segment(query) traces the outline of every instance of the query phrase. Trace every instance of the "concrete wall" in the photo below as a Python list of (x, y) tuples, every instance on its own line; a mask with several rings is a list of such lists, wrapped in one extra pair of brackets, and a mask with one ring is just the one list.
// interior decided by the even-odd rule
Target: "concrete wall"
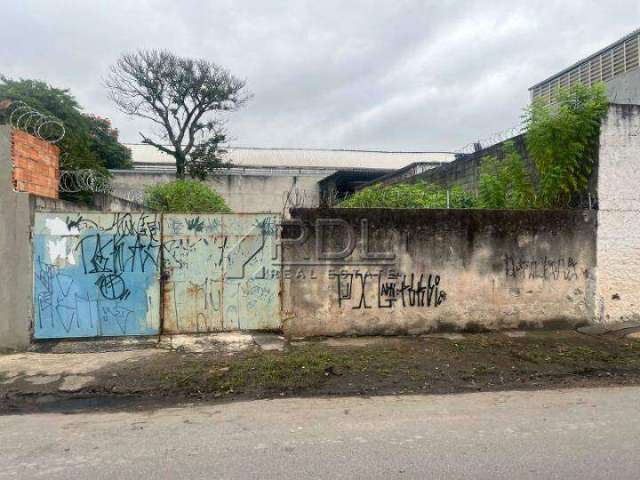
[(437, 162), (427, 163), (416, 163), (397, 170), (378, 179), (369, 183), (367, 186), (372, 184), (389, 185), (406, 182), (409, 179), (425, 172), (439, 167), (443, 165), (447, 165), (449, 163), (435, 163)]
[[(389, 169), (401, 168), (412, 163), (421, 162), (447, 162), (453, 160), (453, 154), (446, 152), (348, 150), (342, 149), (292, 148), (269, 148), (229, 146), (225, 147), (226, 153), (222, 154), (222, 158), (237, 167), (244, 168), (296, 168), (300, 169), (315, 168), (334, 171), (342, 169), (364, 168)], [(155, 165), (175, 166), (175, 159), (151, 145), (143, 144), (125, 144), (131, 150), (133, 164), (139, 167)]]
[[(469, 192), (478, 193), (480, 171), (480, 167), (482, 160), (485, 156), (495, 156), (500, 160), (503, 156), (503, 148), (504, 142), (501, 142), (470, 154), (460, 154), (457, 159), (449, 163), (428, 170), (413, 177), (404, 179), (405, 182), (410, 183), (421, 181), (428, 183), (434, 183), (449, 188), (457, 185)], [(528, 161), (526, 151), (523, 134), (510, 139), (526, 161)]]
[(611, 105), (608, 116), (601, 127), (598, 180), (598, 190), (599, 200), (597, 249), (598, 269), (598, 319), (603, 322), (612, 322), (628, 320), (640, 321), (640, 105)]
[[(314, 335), (418, 333), (439, 330), (573, 325), (590, 321), (613, 322), (640, 319), (640, 170), (638, 166), (640, 147), (640, 105), (612, 105), (601, 130), (598, 175), (599, 211), (373, 210), (293, 210), (291, 215), (307, 224), (309, 235), (297, 243), (295, 229), (286, 231), (289, 237), (283, 252), (283, 288), (284, 332), (293, 335)], [(79, 206), (13, 191), (10, 128), (0, 125), (0, 260), (5, 281), (0, 291), (0, 350), (27, 348), (32, 334), (33, 261), (30, 231), (35, 211), (85, 211)], [(258, 205), (257, 210), (283, 209), (282, 196), (273, 192), (278, 184), (283, 191), (294, 183), (293, 177), (268, 177), (258, 180), (243, 175), (233, 179), (223, 179), (220, 190), (229, 182), (229, 198), (255, 192), (257, 196), (238, 200), (235, 209)], [(131, 185), (172, 180), (172, 176), (132, 172)], [(337, 259), (321, 252), (342, 250), (349, 235), (351, 231), (355, 247)], [(332, 227), (317, 223), (321, 219), (338, 219)], [(315, 186), (317, 178), (304, 177)], [(115, 206), (107, 200), (104, 209)]]
[(145, 210), (143, 204), (127, 200), (110, 194), (100, 193), (94, 193), (92, 197), (92, 207), (99, 211), (108, 212), (141, 212)]
[[(233, 211), (237, 213), (277, 213), (281, 214), (290, 207), (301, 206), (312, 207), (319, 205), (319, 192), (318, 181), (334, 171), (319, 170), (314, 174), (299, 174), (295, 168), (290, 171), (279, 171), (275, 174), (251, 174), (251, 169), (246, 169), (247, 174), (229, 174), (208, 180), (207, 183), (221, 195)], [(175, 175), (168, 173), (162, 173), (118, 170), (112, 171), (113, 177), (111, 181), (114, 195), (130, 200), (137, 201), (142, 200), (145, 186), (169, 182), (175, 180)]]
[(618, 76), (607, 82), (607, 90), (610, 101), (617, 104), (640, 104), (640, 68), (634, 70)]
[(0, 125), (0, 263), (2, 267), (2, 282), (0, 290), (0, 350), (26, 348), (30, 341), (30, 327), (32, 315), (32, 291), (30, 231), (31, 219), (29, 193), (14, 192), (12, 181), (11, 129), (5, 125)]
[(32, 195), (30, 199), (32, 211), (49, 212), (90, 212), (94, 211), (99, 212), (141, 212), (144, 210), (142, 205), (124, 200), (124, 199), (107, 194), (99, 193), (92, 194), (92, 204), (85, 204), (75, 203), (68, 201)]
[[(413, 334), (438, 330), (465, 330), (572, 325), (589, 323), (594, 315), (595, 263), (595, 211), (386, 210), (337, 209), (333, 210), (304, 210), (293, 210), (292, 215), (308, 226), (308, 239), (287, 244), (283, 253), (283, 289), (284, 329), (289, 335)], [(341, 251), (348, 243), (348, 231), (354, 231), (355, 249), (343, 258), (331, 259), (317, 251)], [(285, 237), (299, 238), (298, 227), (293, 228)], [(338, 226), (317, 226), (331, 218)], [(386, 253), (389, 259), (380, 258), (380, 252)]]

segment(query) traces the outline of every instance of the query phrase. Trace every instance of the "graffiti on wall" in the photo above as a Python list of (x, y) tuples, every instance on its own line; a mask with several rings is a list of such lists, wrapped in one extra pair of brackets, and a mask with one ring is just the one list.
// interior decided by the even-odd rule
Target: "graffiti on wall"
[(545, 256), (537, 257), (525, 257), (506, 254), (504, 257), (505, 273), (507, 278), (524, 279), (540, 279), (546, 281), (554, 281), (561, 280), (572, 281), (577, 280), (580, 274), (586, 275), (586, 270), (580, 272), (578, 262), (571, 256), (566, 257), (562, 256), (554, 257)]
[(151, 214), (116, 213), (112, 214), (64, 214), (36, 213), (34, 230), (34, 305), (35, 315), (34, 338), (65, 338), (99, 336), (151, 335), (159, 333), (159, 273), (160, 227), (159, 216)]
[(385, 309), (414, 307), (419, 308), (438, 307), (447, 299), (446, 291), (442, 288), (440, 275), (433, 273), (417, 273), (403, 274), (390, 270), (380, 270), (375, 272), (342, 270), (338, 272), (330, 272), (329, 276), (335, 280), (335, 290), (340, 308), (350, 307), (355, 310), (376, 308)]
[(165, 330), (170, 333), (183, 333), (263, 329), (276, 329), (280, 327), (280, 306), (279, 287), (280, 267), (272, 261), (278, 219), (275, 215), (246, 214), (222, 215), (164, 215), (163, 268), (165, 275), (163, 290)]
[[(63, 214), (37, 213), (34, 227), (34, 338), (61, 338), (159, 334), (160, 310), (164, 312), (166, 332), (204, 332), (243, 329), (274, 329), (280, 327), (280, 267), (272, 262), (277, 218), (271, 215), (166, 215), (119, 213), (111, 214)], [(161, 286), (161, 271), (164, 279)]]

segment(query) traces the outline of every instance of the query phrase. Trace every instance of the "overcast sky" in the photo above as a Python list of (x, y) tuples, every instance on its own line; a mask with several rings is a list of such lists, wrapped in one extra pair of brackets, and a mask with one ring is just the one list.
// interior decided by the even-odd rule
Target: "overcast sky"
[(246, 79), (253, 98), (242, 111), (233, 114), (227, 127), (233, 144), (263, 147), (312, 147), (438, 151), (453, 149), (517, 124), (528, 99), (528, 87), (640, 27), (640, 4), (639, 0), (617, 1), (518, 1), (512, 0), (468, 1), (242, 0), (156, 0), (68, 1), (0, 0), (0, 72), (10, 77), (37, 78), (71, 90), (86, 111), (110, 117), (125, 142), (139, 143), (138, 132), (150, 129), (144, 121), (129, 119), (118, 112), (107, 98), (102, 80), (120, 53), (141, 48), (165, 48), (183, 56), (202, 57), (228, 67), (235, 75)]

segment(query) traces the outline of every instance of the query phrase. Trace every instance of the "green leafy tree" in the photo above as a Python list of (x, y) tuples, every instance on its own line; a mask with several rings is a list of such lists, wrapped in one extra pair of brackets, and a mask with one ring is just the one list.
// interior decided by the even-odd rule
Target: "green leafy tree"
[(447, 190), (439, 185), (422, 182), (408, 184), (397, 184), (386, 186), (378, 184), (362, 189), (338, 204), (339, 208), (448, 208), (470, 208), (474, 206), (475, 198), (459, 186), (452, 187), (449, 191), (449, 201), (447, 205)]
[(132, 168), (131, 151), (118, 141), (118, 130), (112, 127), (111, 121), (107, 118), (100, 117), (95, 115), (84, 115), (88, 127), (89, 135), (89, 148), (94, 153), (101, 164), (108, 169), (128, 169)]
[(194, 180), (178, 180), (149, 187), (145, 191), (145, 197), (144, 202), (147, 207), (156, 211), (163, 212), (186, 213), (231, 213), (230, 209), (226, 204), (224, 200), (219, 194), (202, 182)]
[(191, 178), (205, 180), (208, 176), (213, 175), (222, 169), (230, 167), (231, 163), (222, 159), (222, 155), (227, 152), (221, 145), (225, 140), (225, 136), (219, 133), (213, 135), (205, 141), (194, 146), (189, 160), (186, 165), (187, 172)]
[(180, 57), (165, 50), (141, 50), (135, 53), (125, 54), (118, 59), (105, 83), (112, 100), (123, 113), (151, 121), (157, 128), (157, 134), (153, 135), (140, 133), (143, 142), (152, 146), (176, 158), (176, 178), (183, 179), (187, 174), (195, 178), (203, 178), (225, 167), (219, 146), (225, 139), (223, 123), (217, 114), (238, 109), (248, 99), (244, 92), (245, 82), (233, 76), (229, 71), (207, 60)]
[(536, 206), (544, 208), (562, 208), (570, 205), (572, 198), (586, 189), (595, 163), (601, 123), (608, 110), (608, 103), (605, 84), (599, 83), (591, 86), (579, 84), (567, 89), (560, 89), (554, 104), (546, 105), (542, 99), (534, 100), (526, 113), (527, 132), (526, 136), (527, 152), (537, 171), (538, 181)]
[[(0, 75), (0, 101), (7, 100), (14, 102), (21, 101), (43, 114), (55, 117), (63, 123), (66, 133), (63, 139), (57, 144), (61, 150), (61, 168), (69, 170), (80, 169), (92, 169), (107, 175), (106, 168), (131, 168), (131, 154), (128, 148), (118, 142), (118, 131), (111, 127), (109, 120), (82, 113), (80, 105), (67, 89), (59, 89), (39, 80), (13, 80)], [(10, 106), (2, 112), (0, 121), (7, 121), (12, 110)]]

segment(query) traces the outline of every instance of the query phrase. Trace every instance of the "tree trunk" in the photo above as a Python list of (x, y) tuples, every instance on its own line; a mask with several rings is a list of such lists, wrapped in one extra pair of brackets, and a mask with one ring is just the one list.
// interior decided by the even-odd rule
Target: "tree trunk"
[(182, 181), (185, 177), (185, 168), (186, 158), (185, 156), (178, 153), (175, 155), (176, 163), (176, 178)]

